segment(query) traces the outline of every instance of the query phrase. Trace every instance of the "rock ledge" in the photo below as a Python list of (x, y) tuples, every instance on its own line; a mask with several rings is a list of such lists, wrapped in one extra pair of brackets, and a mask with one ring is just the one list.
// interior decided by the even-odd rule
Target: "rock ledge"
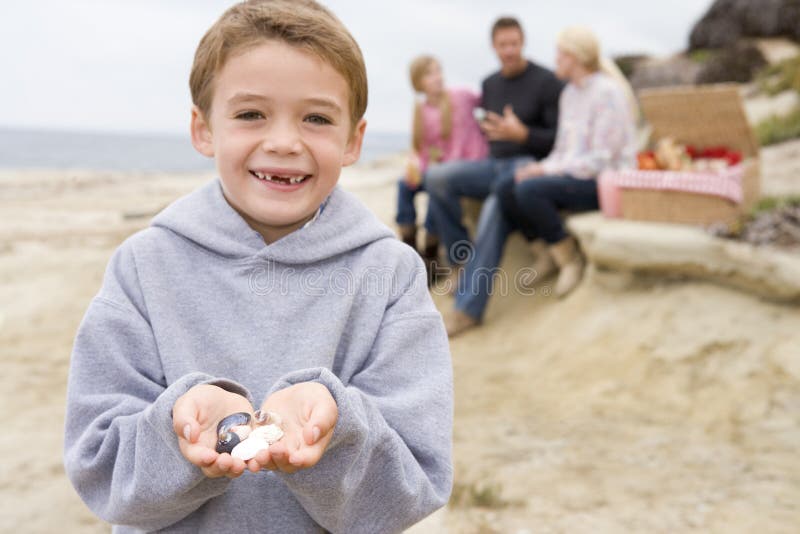
[(641, 273), (689, 276), (708, 280), (743, 290), (768, 299), (784, 302), (800, 303), (800, 255), (768, 247), (758, 247), (745, 243), (714, 237), (701, 228), (686, 225), (606, 219), (599, 212), (570, 216), (567, 226), (580, 242), (589, 262), (600, 268)]

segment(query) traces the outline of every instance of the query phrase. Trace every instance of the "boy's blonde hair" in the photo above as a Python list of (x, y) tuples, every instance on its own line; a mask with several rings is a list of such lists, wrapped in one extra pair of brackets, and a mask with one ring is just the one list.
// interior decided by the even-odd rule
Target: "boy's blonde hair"
[[(413, 88), (416, 92), (422, 92), (423, 90), (421, 83), (429, 67), (433, 64), (438, 62), (433, 56), (427, 55), (423, 55), (415, 58), (411, 63), (409, 69), (410, 80)], [(446, 91), (439, 104), (441, 115), (441, 135), (444, 140), (449, 139), (452, 128), (452, 106), (450, 100), (449, 95)], [(421, 150), (424, 132), (423, 131), (422, 105), (419, 101), (415, 103), (412, 133), (412, 147), (417, 151)]]
[(315, 55), (330, 65), (346, 80), (350, 93), (349, 104), (352, 130), (366, 111), (368, 95), (366, 69), (360, 48), (350, 33), (336, 16), (314, 0), (248, 0), (231, 6), (203, 36), (196, 51), (190, 77), (190, 88), (193, 102), (201, 111), (205, 117), (209, 117), (214, 90), (214, 79), (231, 56), (270, 40), (277, 40)]

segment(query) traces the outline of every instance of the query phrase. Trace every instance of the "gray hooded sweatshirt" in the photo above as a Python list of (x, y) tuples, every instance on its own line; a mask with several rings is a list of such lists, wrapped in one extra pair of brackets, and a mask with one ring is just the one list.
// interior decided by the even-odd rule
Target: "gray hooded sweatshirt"
[[(172, 204), (155, 218), (150, 227), (128, 238), (111, 257), (100, 292), (91, 302), (77, 334), (72, 355), (68, 387), (65, 441), (65, 466), (69, 478), (89, 508), (121, 532), (155, 531), (182, 532), (396, 532), (414, 523), (446, 503), (451, 489), (452, 375), (448, 344), (442, 321), (429, 296), (422, 260), (350, 194), (336, 187), (316, 221), (269, 245), (227, 204), (217, 179)], [(176, 399), (196, 384), (213, 383), (256, 401), (256, 408), (272, 392), (303, 381), (318, 381), (329, 389), (338, 406), (338, 420), (329, 446), (317, 466), (292, 474), (264, 471), (234, 479), (209, 479), (181, 456), (170, 412)]]

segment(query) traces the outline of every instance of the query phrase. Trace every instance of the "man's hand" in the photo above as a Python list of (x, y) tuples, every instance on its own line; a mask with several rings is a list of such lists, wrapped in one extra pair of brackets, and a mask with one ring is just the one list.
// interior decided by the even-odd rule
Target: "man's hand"
[(217, 440), (217, 426), (220, 420), (234, 413), (241, 412), (252, 413), (252, 406), (246, 398), (213, 385), (202, 384), (193, 387), (183, 395), (177, 399), (173, 407), (173, 428), (178, 438), (181, 453), (192, 464), (198, 466), (207, 477), (214, 478), (225, 476), (235, 478), (241, 475), (247, 467), (242, 460), (233, 458), (228, 453), (218, 454), (215, 449)]
[(268, 450), (262, 450), (248, 463), (248, 467), (253, 473), (263, 468), (290, 473), (314, 466), (321, 458), (330, 442), (338, 417), (338, 406), (326, 386), (315, 382), (302, 382), (276, 392), (266, 399), (261, 409), (279, 414), (282, 420), (281, 425), (284, 435), (279, 441), (271, 445)]
[(520, 120), (513, 111), (511, 105), (505, 105), (502, 115), (489, 111), (485, 120), (480, 125), (482, 130), (486, 135), (490, 141), (510, 141), (522, 144), (525, 142), (528, 136), (528, 129)]
[(541, 164), (536, 162), (532, 162), (518, 168), (515, 172), (514, 178), (517, 183), (534, 178), (544, 175), (545, 171)]

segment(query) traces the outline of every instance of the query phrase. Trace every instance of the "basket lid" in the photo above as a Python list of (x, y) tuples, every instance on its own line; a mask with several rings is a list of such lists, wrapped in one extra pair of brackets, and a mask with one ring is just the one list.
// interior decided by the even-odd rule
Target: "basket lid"
[(719, 84), (715, 85), (674, 87), (642, 90), (638, 94), (643, 114), (652, 127), (652, 139), (656, 140), (666, 137), (672, 137), (678, 142), (700, 147), (724, 145), (731, 149), (741, 151), (745, 157), (753, 157), (758, 155), (759, 146), (746, 117), (738, 85), (734, 84)]

